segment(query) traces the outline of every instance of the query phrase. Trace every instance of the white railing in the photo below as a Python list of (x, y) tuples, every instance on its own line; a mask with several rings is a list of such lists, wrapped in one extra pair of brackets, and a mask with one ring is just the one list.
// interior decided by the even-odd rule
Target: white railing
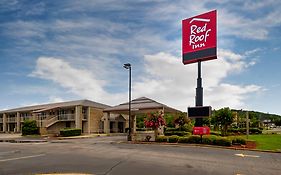
[(20, 117), (20, 121), (23, 122), (25, 121), (23, 120), (31, 120), (32, 118), (32, 116), (25, 116), (23, 117), (24, 116)]
[(46, 120), (41, 120), (43, 121), (39, 124), (42, 125), (44, 127), (49, 127), (59, 121), (74, 121), (75, 119), (75, 118), (74, 114), (59, 114), (61, 115), (54, 116)]
[(58, 121), (58, 116), (55, 116), (47, 120), (42, 120), (42, 126), (44, 127), (48, 127), (52, 125)]
[(16, 122), (16, 118), (14, 117), (7, 117), (7, 122)]
[(59, 115), (58, 116), (58, 120), (65, 120), (70, 121), (68, 120), (72, 121), (70, 120), (75, 120), (75, 115), (73, 114), (61, 114)]

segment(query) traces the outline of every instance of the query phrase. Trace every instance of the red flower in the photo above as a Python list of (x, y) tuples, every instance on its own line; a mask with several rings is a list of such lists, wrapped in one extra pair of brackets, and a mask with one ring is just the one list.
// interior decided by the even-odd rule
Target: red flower
[(146, 127), (156, 129), (160, 127), (160, 126), (164, 126), (165, 125), (165, 121), (163, 117), (164, 116), (163, 112), (158, 112), (160, 113), (151, 113), (147, 114), (147, 118), (145, 119), (144, 123)]

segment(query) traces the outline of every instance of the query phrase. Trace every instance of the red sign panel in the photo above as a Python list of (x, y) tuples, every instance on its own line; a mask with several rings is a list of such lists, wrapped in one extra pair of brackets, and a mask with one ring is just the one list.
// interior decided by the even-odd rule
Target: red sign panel
[(217, 48), (216, 21), (216, 10), (209, 12), (190, 18), (186, 19), (182, 21), (182, 49), (183, 63), (186, 64), (194, 63), (195, 62), (209, 60), (218, 58), (217, 57), (217, 51), (216, 46)]
[(210, 133), (210, 128), (206, 126), (202, 127), (194, 127), (193, 130), (193, 135), (209, 135)]

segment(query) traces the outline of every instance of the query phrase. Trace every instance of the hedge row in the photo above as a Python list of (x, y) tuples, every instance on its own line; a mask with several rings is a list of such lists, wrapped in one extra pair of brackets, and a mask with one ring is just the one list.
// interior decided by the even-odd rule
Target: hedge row
[[(231, 128), (227, 130), (229, 131), (228, 132), (234, 133), (237, 134), (246, 134), (246, 128)], [(258, 128), (249, 128), (249, 133), (252, 134), (262, 134), (262, 129)]]
[(73, 136), (77, 136), (81, 135), (82, 131), (81, 129), (67, 128), (68, 129), (64, 129), (60, 130), (60, 136), (64, 137)]
[(165, 128), (165, 131), (181, 131), (181, 128)]
[(165, 131), (164, 134), (166, 136), (170, 136), (174, 135), (181, 136), (188, 136), (192, 134), (190, 132), (182, 131)]
[(226, 146), (230, 146), (234, 144), (238, 144), (245, 145), (246, 141), (244, 138), (238, 137), (231, 137), (227, 138), (225, 137), (215, 136), (209, 135), (201, 137), (197, 135), (193, 135), (189, 136), (181, 137), (174, 135), (172, 136), (157, 136), (156, 140), (154, 141), (159, 142), (180, 143), (187, 143), (204, 144), (213, 145)]

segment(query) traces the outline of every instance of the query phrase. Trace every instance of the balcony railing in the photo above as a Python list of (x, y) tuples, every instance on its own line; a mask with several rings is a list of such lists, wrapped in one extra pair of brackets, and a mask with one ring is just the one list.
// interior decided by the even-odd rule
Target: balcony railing
[(7, 122), (10, 123), (16, 122), (16, 118), (14, 117), (7, 117)]
[(70, 120), (75, 120), (75, 115), (73, 114), (61, 114), (59, 115), (58, 116), (58, 120), (65, 120), (70, 121), (68, 120), (72, 121)]
[(23, 120), (31, 120), (32, 118), (32, 116), (23, 116), (25, 117), (20, 117), (20, 121), (23, 122), (25, 121)]
[(3, 123), (3, 118), (1, 117), (0, 119), (0, 123)]

